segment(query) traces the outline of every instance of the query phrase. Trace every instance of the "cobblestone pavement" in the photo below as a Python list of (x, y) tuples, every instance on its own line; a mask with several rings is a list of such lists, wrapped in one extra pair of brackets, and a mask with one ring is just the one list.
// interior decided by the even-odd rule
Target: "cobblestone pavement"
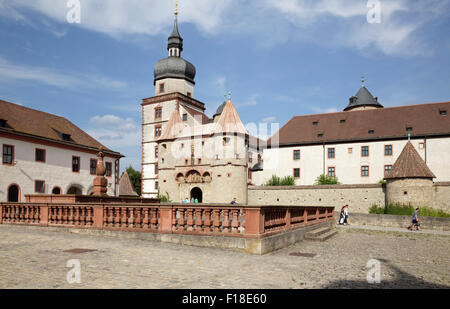
[[(450, 236), (346, 229), (340, 229), (339, 234), (324, 243), (305, 241), (284, 249), (263, 256), (251, 255), (230, 250), (184, 246), (153, 241), (73, 234), (65, 232), (58, 232), (37, 228), (27, 228), (2, 225), (0, 229), (0, 288), (226, 288), (410, 288), (450, 288)], [(368, 284), (366, 278), (368, 269), (366, 265), (369, 259), (378, 259), (381, 263), (381, 284)], [(69, 269), (66, 265), (70, 259), (78, 259), (81, 263), (81, 284), (69, 284), (66, 279)], [(79, 254), (63, 252), (75, 248), (92, 249), (96, 251)], [(291, 256), (290, 253), (315, 253), (314, 257)]]

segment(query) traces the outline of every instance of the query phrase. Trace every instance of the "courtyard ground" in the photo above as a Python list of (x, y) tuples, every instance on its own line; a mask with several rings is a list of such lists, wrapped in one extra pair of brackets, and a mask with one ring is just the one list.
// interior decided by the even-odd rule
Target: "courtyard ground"
[[(252, 255), (229, 250), (196, 247), (132, 239), (124, 239), (102, 236), (81, 235), (65, 232), (50, 231), (45, 229), (0, 225), (0, 288), (183, 288), (235, 288), (239, 289), (306, 288), (450, 288), (450, 236), (445, 234), (405, 232), (385, 230), (365, 230), (353, 228), (339, 229), (339, 234), (324, 243), (305, 241), (284, 249), (262, 256)], [(369, 269), (365, 266), (371, 258), (381, 261), (381, 284), (368, 284), (366, 279)], [(81, 283), (68, 284), (66, 277), (71, 268), (67, 267), (67, 262), (73, 259), (79, 260), (81, 265)], [(90, 249), (95, 251), (80, 253), (64, 252), (73, 249)]]

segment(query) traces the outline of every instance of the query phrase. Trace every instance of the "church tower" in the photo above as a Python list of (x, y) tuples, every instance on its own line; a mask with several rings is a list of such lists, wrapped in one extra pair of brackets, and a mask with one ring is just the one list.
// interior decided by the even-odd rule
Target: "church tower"
[(168, 57), (157, 62), (154, 68), (154, 76), (155, 96), (148, 98), (142, 100), (142, 196), (145, 198), (153, 198), (157, 197), (159, 186), (159, 169), (158, 162), (159, 152), (157, 140), (161, 138), (163, 132), (166, 127), (173, 112), (177, 110), (182, 118), (182, 121), (191, 125), (196, 121), (205, 121), (201, 118), (205, 110), (204, 103), (194, 99), (194, 91), (196, 70), (193, 64), (182, 58), (183, 46), (183, 39), (179, 33), (178, 22), (178, 8), (176, 8), (173, 30), (168, 39), (167, 49), (168, 53)]

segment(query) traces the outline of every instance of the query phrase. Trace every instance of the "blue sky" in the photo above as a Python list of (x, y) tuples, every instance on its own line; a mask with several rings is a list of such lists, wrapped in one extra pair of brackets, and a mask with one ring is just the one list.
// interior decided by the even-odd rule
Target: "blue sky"
[[(207, 114), (211, 115), (222, 101), (224, 93), (232, 92), (232, 99), (244, 123), (278, 122), (281, 126), (295, 115), (342, 111), (348, 103), (348, 98), (356, 93), (361, 85), (361, 76), (366, 76), (366, 86), (384, 106), (415, 104), (450, 100), (450, 2), (446, 0), (381, 0), (381, 23), (368, 23), (367, 14), (370, 9), (366, 0), (180, 0), (180, 32), (184, 39), (184, 57), (195, 65), (197, 70), (195, 98), (207, 104)], [(174, 0), (81, 0), (81, 22), (73, 25), (67, 22), (68, 0), (0, 0), (0, 99), (66, 117), (107, 146), (128, 156), (122, 162), (122, 168), (130, 164), (140, 169), (141, 139), (141, 99), (153, 96), (153, 65), (167, 55), (167, 39), (173, 24)]]

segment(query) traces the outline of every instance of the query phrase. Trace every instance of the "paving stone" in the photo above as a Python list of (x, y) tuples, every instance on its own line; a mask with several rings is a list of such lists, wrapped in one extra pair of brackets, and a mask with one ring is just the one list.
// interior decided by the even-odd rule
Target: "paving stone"
[[(196, 288), (222, 288), (229, 289), (252, 288), (441, 288), (450, 288), (450, 237), (446, 235), (421, 233), (411, 234), (388, 230), (341, 229), (337, 235), (323, 243), (304, 241), (287, 248), (262, 256), (247, 254), (231, 250), (186, 246), (180, 246), (175, 244), (100, 236), (84, 235), (38, 229), (26, 229), (2, 225), (0, 229), (0, 288)], [(378, 259), (381, 263), (381, 284), (368, 284), (366, 280), (367, 270), (366, 265), (369, 259)], [(69, 259), (78, 259), (81, 263), (81, 284), (69, 284), (66, 279), (69, 269), (66, 265)], [(74, 254), (63, 251), (80, 248), (93, 249), (98, 251)], [(317, 254), (313, 258), (289, 255), (294, 252)]]

